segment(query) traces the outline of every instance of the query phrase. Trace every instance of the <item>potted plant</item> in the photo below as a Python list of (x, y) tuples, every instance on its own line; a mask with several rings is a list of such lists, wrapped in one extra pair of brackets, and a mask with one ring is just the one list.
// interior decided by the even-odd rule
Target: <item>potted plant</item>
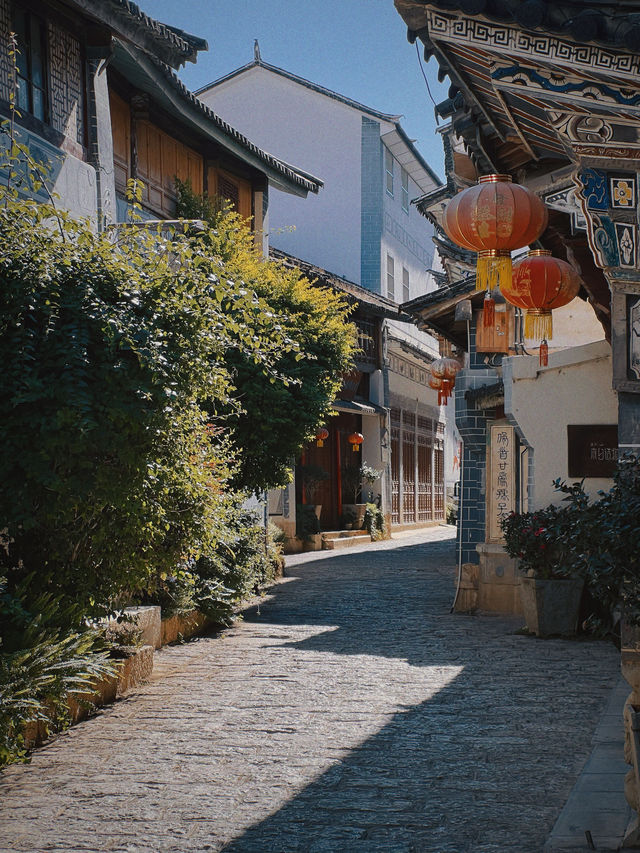
[(503, 519), (501, 524), (505, 542), (505, 549), (510, 556), (518, 559), (522, 575), (520, 589), (524, 615), (528, 630), (538, 636), (574, 634), (576, 630), (584, 581), (577, 573), (567, 531), (574, 519), (571, 509), (551, 505), (543, 509), (525, 513), (512, 513)]
[[(622, 616), (627, 635), (622, 644), (640, 646), (640, 456), (629, 454), (619, 460), (612, 487), (608, 492), (600, 491), (598, 500), (591, 501), (581, 483), (567, 484), (556, 479), (554, 486), (565, 495), (564, 501), (573, 521), (565, 530), (566, 547), (570, 551), (572, 570), (584, 579), (590, 596), (592, 611), (591, 620), (605, 635), (614, 631)], [(637, 640), (631, 637), (637, 633)]]
[(354, 465), (345, 466), (341, 470), (343, 488), (349, 493), (353, 495), (353, 504), (343, 503), (343, 513), (349, 512), (355, 515), (356, 519), (353, 524), (357, 530), (363, 528), (366, 509), (366, 503), (357, 500), (362, 497), (363, 482), (370, 486), (381, 477), (382, 472), (375, 469), (364, 460), (360, 466)]
[(320, 466), (315, 464), (299, 465), (297, 471), (302, 479), (302, 487), (305, 497), (306, 504), (315, 507), (314, 511), (319, 520), (322, 507), (322, 504), (315, 504), (314, 501), (318, 486), (329, 478), (328, 472)]

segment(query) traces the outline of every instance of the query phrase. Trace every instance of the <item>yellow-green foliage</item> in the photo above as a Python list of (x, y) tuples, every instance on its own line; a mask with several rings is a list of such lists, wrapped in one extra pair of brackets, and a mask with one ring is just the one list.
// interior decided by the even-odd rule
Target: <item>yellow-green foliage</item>
[(357, 341), (355, 327), (348, 322), (349, 308), (343, 296), (327, 288), (313, 285), (298, 271), (273, 260), (264, 260), (254, 241), (254, 236), (238, 215), (228, 211), (217, 214), (197, 205), (197, 197), (183, 184), (180, 188), (185, 210), (191, 215), (209, 216), (218, 242), (218, 251), (228, 273), (269, 306), (275, 329), (285, 336), (285, 342), (298, 344), (296, 351), (280, 350), (269, 375), (238, 349), (225, 354), (226, 365), (234, 380), (236, 391), (232, 395), (242, 408), (239, 414), (227, 409), (232, 439), (238, 451), (239, 468), (233, 480), (238, 487), (256, 490), (284, 485), (290, 478), (290, 462), (329, 416), (331, 405), (341, 386), (343, 373), (350, 370)]

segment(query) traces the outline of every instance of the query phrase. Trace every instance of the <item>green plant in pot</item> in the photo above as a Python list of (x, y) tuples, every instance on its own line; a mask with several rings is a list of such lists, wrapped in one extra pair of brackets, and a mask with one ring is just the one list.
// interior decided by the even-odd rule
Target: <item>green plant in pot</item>
[(346, 492), (353, 495), (353, 504), (343, 504), (343, 512), (353, 512), (356, 516), (356, 520), (353, 525), (360, 530), (364, 525), (366, 504), (358, 501), (362, 497), (363, 483), (370, 485), (380, 478), (382, 472), (375, 469), (363, 460), (362, 465), (347, 465), (341, 469), (342, 481), (343, 487)]
[(602, 635), (616, 634), (620, 617), (624, 617), (622, 645), (640, 647), (640, 455), (628, 454), (620, 459), (613, 477), (613, 486), (608, 492), (600, 491), (598, 500), (591, 501), (582, 483), (567, 484), (556, 479), (554, 485), (563, 494), (567, 513), (571, 520), (565, 531), (566, 548), (569, 552), (572, 571), (584, 579), (587, 587), (591, 609), (589, 621)]
[(346, 491), (353, 494), (353, 504), (357, 504), (362, 492), (362, 488), (363, 482), (371, 486), (381, 477), (382, 471), (377, 470), (371, 466), (364, 460), (360, 466), (352, 465), (348, 465), (342, 468), (341, 472), (343, 485)]
[(566, 508), (551, 505), (535, 512), (512, 513), (504, 518), (501, 523), (506, 551), (510, 556), (518, 559), (522, 574), (520, 587), (524, 615), (528, 630), (539, 636), (575, 634), (584, 582), (575, 570), (575, 563), (570, 552), (568, 531), (573, 521), (573, 513)]
[(329, 477), (329, 473), (319, 465), (312, 464), (298, 466), (298, 472), (302, 479), (302, 486), (305, 497), (306, 504), (310, 505), (314, 505), (317, 490), (321, 483), (326, 481)]

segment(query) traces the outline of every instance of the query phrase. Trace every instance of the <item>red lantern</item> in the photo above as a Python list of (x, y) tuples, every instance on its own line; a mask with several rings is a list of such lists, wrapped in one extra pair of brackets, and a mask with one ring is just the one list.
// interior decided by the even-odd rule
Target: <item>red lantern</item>
[(362, 443), (364, 439), (363, 435), (357, 432), (354, 432), (348, 436), (348, 441), (352, 446), (353, 452), (358, 452)]
[(431, 373), (434, 381), (440, 383), (439, 387), (432, 384), (429, 380), (430, 387), (438, 387), (439, 393), (439, 404), (447, 405), (447, 401), (455, 385), (455, 377), (462, 367), (462, 364), (455, 358), (444, 357), (434, 361), (431, 367)]
[(442, 383), (441, 379), (437, 378), (432, 375), (428, 381), (429, 387), (433, 389), (438, 391), (438, 405), (446, 404), (446, 399), (443, 398)]
[(316, 443), (319, 448), (324, 447), (324, 441), (329, 437), (329, 432), (326, 428), (322, 428), (317, 431), (316, 437)]
[(444, 230), (453, 242), (462, 247), (478, 252), (476, 289), (483, 290), (509, 284), (511, 277), (511, 250), (528, 245), (539, 237), (547, 226), (548, 214), (544, 203), (533, 193), (525, 187), (512, 183), (509, 175), (495, 175), (480, 176), (478, 184), (459, 193), (451, 199), (446, 208), (443, 223)]
[(526, 310), (524, 337), (548, 340), (552, 338), (552, 309), (561, 307), (567, 304), (578, 294), (581, 284), (580, 277), (573, 267), (567, 262), (551, 256), (551, 252), (547, 250), (533, 250), (514, 266), (512, 285), (501, 289), (505, 299), (512, 304)]

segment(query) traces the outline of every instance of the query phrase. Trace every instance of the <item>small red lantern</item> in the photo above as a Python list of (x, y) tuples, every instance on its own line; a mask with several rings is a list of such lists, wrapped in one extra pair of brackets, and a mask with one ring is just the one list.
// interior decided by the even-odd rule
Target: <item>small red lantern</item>
[(524, 334), (528, 338), (542, 339), (539, 363), (543, 364), (548, 350), (546, 346), (547, 340), (552, 339), (552, 309), (561, 307), (567, 304), (578, 294), (581, 284), (580, 277), (574, 268), (567, 262), (551, 256), (551, 252), (547, 250), (531, 250), (528, 255), (514, 266), (512, 286), (500, 288), (507, 302), (526, 310)]
[(364, 439), (363, 435), (357, 432), (353, 432), (348, 437), (348, 441), (352, 446), (353, 452), (358, 452), (362, 443)]
[(433, 384), (431, 380), (429, 382), (430, 387), (439, 389), (439, 404), (447, 405), (447, 401), (455, 385), (455, 377), (462, 367), (462, 363), (454, 358), (445, 357), (435, 360), (431, 366), (431, 372), (434, 383), (440, 383), (439, 385)]
[(317, 431), (316, 437), (316, 443), (319, 448), (324, 447), (324, 441), (329, 437), (329, 432), (326, 428), (322, 428)]
[[(428, 381), (429, 387), (433, 389), (438, 391), (438, 404), (439, 406), (443, 404), (442, 379), (437, 378), (432, 375)], [(444, 402), (446, 403), (446, 399)]]
[(511, 283), (511, 250), (528, 245), (538, 238), (547, 227), (548, 215), (545, 205), (533, 192), (518, 184), (513, 184), (509, 175), (492, 174), (480, 177), (478, 184), (459, 193), (448, 202), (444, 215), (443, 227), (450, 239), (459, 246), (478, 252), (476, 289), (485, 290)]

